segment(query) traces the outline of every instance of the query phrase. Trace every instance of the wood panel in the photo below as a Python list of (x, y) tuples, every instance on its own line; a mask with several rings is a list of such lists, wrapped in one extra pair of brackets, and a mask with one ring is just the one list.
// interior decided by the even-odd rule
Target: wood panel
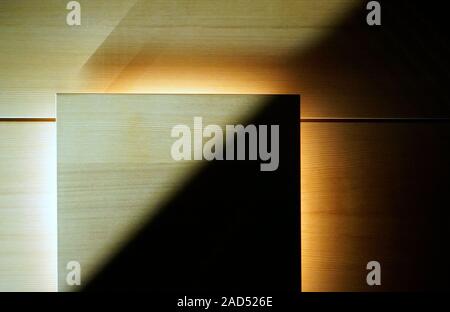
[[(432, 275), (433, 270), (441, 270), (436, 276), (441, 276), (445, 271), (440, 266), (446, 258), (436, 261), (434, 245), (445, 246), (445, 235), (429, 228), (431, 224), (436, 224), (436, 218), (447, 220), (438, 207), (447, 207), (445, 184), (449, 171), (447, 160), (449, 155), (445, 145), (448, 140), (448, 126), (444, 123), (379, 123), (302, 123), (302, 253), (303, 291), (341, 291), (374, 290), (364, 284), (366, 271), (364, 267), (368, 260), (380, 260), (383, 266), (383, 286), (377, 290), (400, 290), (421, 288), (424, 275)], [(1, 149), (9, 152), (1, 154), (2, 178), (0, 197), (1, 225), (1, 281), (0, 286), (2, 290), (54, 290), (56, 286), (56, 272), (52, 271), (52, 264), (55, 260), (53, 243), (56, 239), (51, 230), (57, 227), (52, 222), (54, 205), (51, 173), (54, 159), (54, 125), (35, 123), (1, 123)], [(424, 253), (434, 260), (433, 265), (420, 258)], [(111, 179), (111, 183), (120, 184), (120, 179)], [(151, 179), (144, 173), (141, 180)], [(424, 263), (430, 266), (425, 270)]]
[(66, 6), (69, 1), (52, 0), (42, 1), (26, 0), (22, 1), (1, 1), (0, 9), (0, 117), (55, 117), (55, 92), (79, 91), (79, 80), (77, 76), (80, 69), (90, 56), (108, 35), (135, 2), (114, 0), (108, 1), (82, 1), (82, 13), (84, 17), (82, 25), (76, 28), (71, 28), (66, 25)]
[(55, 123), (13, 123), (0, 123), (0, 274), (0, 291), (56, 291), (56, 256), (56, 146)]
[[(448, 254), (444, 246), (448, 245), (448, 211), (449, 199), (445, 190), (450, 178), (448, 139), (450, 134), (450, 124), (438, 122), (368, 122), (322, 122), (301, 124), (302, 268), (302, 290), (307, 291), (393, 291), (447, 289), (445, 282), (448, 272), (445, 264)], [(369, 288), (366, 283), (366, 264), (372, 260), (378, 260), (382, 266), (382, 286)]]
[(21, 1), (3, 1), (0, 5), (0, 69), (0, 116), (55, 117), (54, 94), (58, 92), (210, 93), (303, 94), (302, 117), (397, 117), (450, 116), (447, 93), (443, 92), (448, 74), (448, 64), (445, 60), (449, 52), (442, 28), (428, 26), (446, 18), (432, 6), (425, 8), (409, 1), (383, 2), (383, 23), (381, 27), (369, 27), (365, 22), (367, 1), (351, 0), (319, 0), (208, 1), (204, 0), (184, 1), (135, 0), (131, 1), (82, 1), (82, 26), (70, 27), (65, 24), (65, 1), (54, 0), (42, 2), (25, 0)]
[(272, 96), (214, 95), (138, 95), (64, 94), (58, 96), (58, 222), (59, 285), (60, 290), (74, 290), (65, 283), (66, 263), (73, 260), (80, 262), (84, 278), (83, 285), (117, 252), (142, 225), (147, 223), (163, 204), (168, 199), (189, 180), (204, 162), (192, 161), (175, 162), (170, 155), (171, 146), (174, 140), (170, 135), (173, 125), (184, 124), (193, 127), (193, 117), (202, 116), (205, 124), (215, 124), (223, 126), (228, 122), (244, 121), (260, 110)]
[[(65, 25), (66, 2), (57, 0), (39, 1), (0, 1), (0, 117), (55, 117), (55, 93), (93, 91), (100, 92), (247, 93), (302, 93), (302, 117), (440, 117), (450, 115), (445, 83), (448, 79), (448, 46), (441, 27), (433, 26), (442, 20), (436, 7), (417, 6), (408, 1), (383, 2), (383, 27), (369, 29), (364, 23), (366, 2), (345, 0), (261, 1), (251, 4), (245, 1), (82, 1), (83, 26), (72, 28)], [(404, 254), (412, 254), (409, 243), (418, 237), (407, 237), (404, 222), (396, 232), (389, 230), (382, 235), (375, 227), (399, 225), (395, 219), (410, 220), (404, 215), (391, 217), (390, 213), (414, 200), (426, 206), (420, 185), (444, 203), (442, 185), (431, 190), (423, 178), (418, 180), (411, 173), (424, 157), (416, 153), (417, 161), (405, 161), (414, 153), (423, 151), (415, 145), (425, 140), (429, 151), (439, 151), (439, 146), (446, 144), (445, 131), (431, 130), (432, 125), (394, 124), (320, 124), (304, 124), (302, 131), (304, 229), (303, 286), (304, 290), (367, 290), (361, 282), (365, 272), (360, 266), (369, 258), (386, 252), (392, 268), (406, 263), (393, 251), (396, 247)], [(43, 169), (53, 156), (49, 151), (54, 135), (51, 125), (0, 123), (0, 154), (3, 177), (0, 182), (2, 257), (0, 288), (7, 290), (53, 289), (55, 284), (47, 269), (48, 243), (36, 243), (36, 239), (47, 241), (48, 233), (25, 228), (27, 223), (48, 222), (43, 217), (51, 183), (40, 180), (50, 171)], [(420, 165), (422, 177), (442, 179), (431, 160)], [(387, 288), (400, 289), (402, 285), (391, 280)], [(435, 164), (445, 164), (442, 154), (436, 154)], [(37, 273), (34, 260), (46, 268)], [(406, 285), (416, 285), (402, 273)], [(372, 243), (378, 251), (373, 253), (366, 250)], [(413, 133), (423, 140), (412, 143)], [(409, 181), (416, 181), (415, 188), (409, 188)], [(371, 218), (358, 214), (367, 210)], [(434, 207), (440, 203), (430, 199)], [(35, 282), (40, 278), (49, 282)], [(26, 191), (21, 187), (31, 185)]]
[(82, 24), (78, 27), (68, 27), (65, 22), (67, 1), (55, 0), (43, 1), (24, 0), (20, 1), (1, 1), (0, 9), (0, 116), (18, 117), (55, 117), (54, 94), (60, 92), (81, 92), (232, 93), (279, 93), (286, 90), (299, 91), (284, 83), (292, 80), (287, 76), (289, 65), (285, 63), (289, 55), (308, 49), (332, 27), (336, 26), (357, 0), (307, 0), (295, 1), (291, 0), (235, 1), (204, 0), (186, 1), (134, 0), (80, 1), (82, 9)]

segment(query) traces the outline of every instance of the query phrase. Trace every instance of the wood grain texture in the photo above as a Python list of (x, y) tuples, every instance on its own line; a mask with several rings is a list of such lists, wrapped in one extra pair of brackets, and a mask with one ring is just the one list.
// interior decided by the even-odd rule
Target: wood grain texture
[(183, 123), (193, 128), (193, 117), (202, 116), (205, 124), (215, 124), (223, 126), (228, 122), (244, 121), (262, 108), (270, 96), (216, 95), (205, 96), (185, 95), (129, 95), (69, 94), (58, 96), (58, 236), (59, 290), (70, 290), (65, 281), (67, 262), (75, 260), (81, 263), (85, 285), (92, 275), (108, 261), (136, 231), (152, 217), (170, 196), (184, 185), (203, 162), (193, 161), (174, 162), (170, 154), (171, 146), (175, 139), (171, 138), (172, 127)]
[[(450, 154), (447, 144), (450, 135), (449, 122), (380, 122), (376, 123), (356, 122), (340, 123), (327, 122), (323, 123), (301, 123), (301, 132), (302, 276), (302, 291), (396, 291), (446, 289), (444, 276), (448, 276), (445, 264), (448, 255), (444, 246), (448, 245), (447, 209), (449, 202), (445, 189), (450, 177), (448, 158)], [(369, 288), (366, 283), (366, 264), (372, 260), (378, 260), (382, 265), (382, 286)]]
[(82, 25), (78, 27), (66, 26), (67, 2), (58, 0), (39, 1), (23, 0), (19, 1), (1, 1), (0, 9), (0, 116), (28, 117), (55, 117), (54, 93), (72, 92), (241, 93), (279, 93), (287, 90), (298, 91), (298, 87), (293, 89), (287, 61), (290, 55), (309, 48), (339, 23), (357, 0), (310, 0), (216, 1), (204, 0), (186, 1), (136, 0), (80, 1), (82, 9)]
[(82, 1), (82, 26), (70, 27), (65, 24), (65, 2), (57, 0), (43, 1), (22, 0), (18, 1), (3, 1), (0, 5), (0, 116), (12, 116), (55, 117), (54, 94), (60, 92), (207, 93), (303, 94), (302, 117), (414, 117), (450, 115), (448, 94), (443, 92), (448, 74), (446, 35), (436, 27), (430, 27), (430, 23), (443, 20), (435, 10), (423, 8), (407, 1), (383, 2), (383, 27), (369, 28), (366, 23), (366, 1), (354, 0), (308, 0), (212, 1), (208, 0), (182, 1), (143, 0), (121, 1)]
[[(414, 5), (409, 1), (383, 1), (383, 28), (368, 29), (364, 23), (366, 1), (326, 0), (282, 1), (260, 1), (256, 4), (245, 1), (82, 1), (83, 25), (72, 29), (65, 25), (65, 0), (0, 1), (0, 117), (55, 117), (55, 93), (93, 91), (99, 92), (272, 93), (302, 93), (302, 117), (439, 117), (450, 115), (445, 83), (448, 79), (448, 50), (446, 28), (434, 26), (440, 19), (429, 13), (437, 6)], [(408, 124), (352, 125), (306, 124), (302, 127), (303, 225), (303, 289), (309, 291), (326, 291), (367, 290), (364, 284), (364, 261), (386, 252), (389, 265), (388, 272), (403, 272), (399, 282), (391, 280), (383, 289), (402, 289), (400, 281), (414, 289), (418, 281), (409, 279), (403, 268), (409, 265), (400, 255), (416, 255), (427, 249), (422, 245), (414, 252), (410, 242), (421, 240), (406, 226), (407, 222), (424, 226), (418, 221), (419, 207), (436, 206), (447, 191), (441, 186), (426, 181), (445, 177), (446, 153), (439, 150), (448, 143), (448, 130), (439, 125), (440, 132)], [(52, 182), (42, 184), (43, 169), (53, 156), (47, 149), (52, 149), (53, 130), (41, 130), (52, 125), (0, 124), (0, 154), (2, 170), (0, 203), (1, 241), (3, 246), (0, 270), (0, 288), (7, 290), (54, 289), (55, 282), (44, 269), (44, 282), (37, 282), (35, 260), (47, 267), (47, 244), (35, 243), (37, 238), (47, 241), (47, 234), (32, 227), (25, 231), (26, 224), (41, 224), (46, 195)], [(423, 150), (438, 153), (435, 160), (422, 156)], [(414, 207), (416, 217), (411, 219), (402, 209)], [(428, 146), (422, 150), (416, 146), (421, 142)], [(420, 171), (419, 179), (414, 174), (417, 164)], [(369, 251), (367, 246), (375, 246), (376, 252)], [(404, 214), (391, 216), (400, 209)], [(374, 230), (384, 226), (390, 230)], [(423, 220), (433, 220), (428, 214)]]
[[(364, 284), (366, 271), (364, 267), (368, 260), (378, 259), (383, 263), (383, 286), (380, 290), (397, 290), (420, 289), (425, 275), (433, 275), (433, 267), (437, 267), (437, 276), (442, 276), (445, 257), (438, 261), (432, 254), (439, 254), (434, 246), (445, 245), (446, 234), (429, 228), (437, 219), (448, 220), (437, 207), (447, 207), (445, 184), (449, 177), (448, 151), (445, 147), (450, 132), (446, 123), (358, 123), (303, 123), (301, 127), (302, 143), (302, 267), (304, 291), (352, 291), (371, 290)], [(1, 125), (1, 148), (9, 153), (2, 153), (2, 177), (0, 203), (2, 216), (1, 237), (2, 250), (0, 272), (2, 290), (54, 290), (56, 273), (52, 272), (52, 242), (55, 238), (51, 233), (53, 224), (48, 225), (52, 217), (52, 182), (49, 174), (52, 168), (54, 124), (9, 123)], [(99, 175), (105, 189), (110, 185), (113, 196), (127, 196), (128, 186), (124, 186), (116, 171), (104, 171), (105, 180)], [(144, 173), (137, 174), (138, 180), (146, 183), (151, 180), (151, 174)], [(123, 164), (115, 168), (133, 173), (134, 164)], [(146, 196), (134, 188), (132, 192), (138, 199)], [(436, 261), (431, 264), (421, 258), (424, 254)], [(87, 244), (92, 237), (86, 237), (80, 244)], [(112, 147), (124, 152), (126, 148)], [(134, 157), (123, 154), (119, 157)]]
[(82, 1), (83, 24), (77, 28), (71, 28), (66, 25), (67, 1), (52, 0), (44, 1), (23, 0), (19, 1), (1, 1), (0, 10), (0, 117), (55, 117), (55, 92), (79, 91), (79, 81), (77, 77), (79, 70), (104, 39), (111, 32), (135, 1)]
[[(302, 276), (302, 291), (362, 291), (421, 290), (438, 287), (439, 282), (426, 280), (436, 274), (432, 263), (442, 263), (445, 258), (435, 259), (441, 252), (435, 247), (446, 243), (446, 235), (440, 230), (439, 219), (446, 220), (443, 208), (447, 201), (443, 187), (450, 177), (447, 161), (450, 152), (442, 146), (448, 141), (449, 124), (445, 122), (367, 122), (354, 122), (301, 123)], [(145, 201), (157, 205), (158, 199), (149, 200), (148, 194), (139, 190), (141, 186), (164, 184), (167, 188), (166, 192), (158, 186), (160, 196), (181, 184), (162, 161), (157, 168), (137, 161), (147, 151), (144, 144), (136, 150), (137, 142), (118, 139), (126, 145), (102, 147), (99, 142), (109, 143), (122, 137), (136, 121), (129, 114), (134, 112), (123, 108), (119, 101), (112, 105), (110, 100), (98, 102), (100, 94), (82, 102), (86, 105), (76, 106), (86, 96), (81, 95), (70, 100), (66, 99), (68, 130), (84, 125), (86, 134), (71, 133), (76, 143), (65, 147), (65, 164), (61, 166), (64, 184), (60, 185), (67, 210), (67, 219), (59, 222), (63, 229), (60, 245), (60, 253), (83, 258), (89, 271), (94, 271), (96, 261), (102, 262), (126, 239), (125, 228), (138, 225), (142, 215), (151, 213), (151, 204), (140, 210)], [(381, 261), (383, 270), (383, 286), (376, 288), (367, 287), (365, 265), (372, 260)], [(119, 204), (113, 217), (100, 209), (107, 200), (115, 207), (114, 201), (129, 203), (138, 214), (133, 222), (129, 211), (120, 212)], [(152, 122), (148, 115), (140, 113), (141, 134), (150, 133)], [(180, 113), (190, 105), (182, 105), (172, 118), (186, 118), (186, 113)], [(102, 130), (101, 135), (84, 143), (93, 129)], [(122, 118), (111, 117), (124, 109), (128, 112)], [(105, 117), (100, 107), (107, 103), (109, 115)], [(107, 230), (114, 223), (120, 230), (113, 233)], [(88, 254), (88, 250), (104, 251), (103, 255)], [(136, 179), (136, 171), (139, 166), (144, 168)], [(102, 185), (95, 189), (83, 185)], [(72, 240), (73, 244), (65, 244), (64, 240)], [(162, 167), (165, 173), (163, 177), (159, 171)], [(116, 218), (122, 218), (123, 222), (117, 223)], [(159, 183), (151, 182), (154, 177)], [(91, 228), (85, 235), (86, 227)]]
[(56, 247), (56, 150), (55, 123), (24, 123), (0, 123), (0, 269), (0, 291), (56, 291)]

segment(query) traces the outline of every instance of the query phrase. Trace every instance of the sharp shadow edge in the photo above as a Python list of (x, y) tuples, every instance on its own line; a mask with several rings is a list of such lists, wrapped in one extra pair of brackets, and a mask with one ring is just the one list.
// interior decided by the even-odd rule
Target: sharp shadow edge
[(159, 212), (86, 286), (82, 291), (216, 291), (255, 291), (274, 290), (299, 292), (300, 286), (300, 159), (299, 96), (288, 95), (284, 96), (271, 96), (267, 104), (253, 119), (244, 124), (280, 124), (280, 158), (278, 170), (271, 172), (260, 172), (260, 161), (211, 161), (179, 192)]

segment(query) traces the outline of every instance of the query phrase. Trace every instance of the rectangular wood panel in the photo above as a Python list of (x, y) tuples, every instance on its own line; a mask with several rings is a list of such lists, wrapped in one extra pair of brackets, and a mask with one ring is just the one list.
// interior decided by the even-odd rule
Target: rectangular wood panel
[[(446, 122), (374, 122), (331, 122), (301, 123), (301, 134), (302, 258), (303, 291), (373, 291), (445, 289), (445, 264), (449, 233), (447, 225), (449, 200), (446, 188), (450, 179), (448, 139), (450, 135), (450, 124)], [(366, 264), (373, 260), (380, 261), (382, 269), (382, 285), (378, 287), (368, 287), (366, 281)]]
[[(65, 281), (67, 263), (76, 259), (82, 266), (83, 286), (118, 253), (138, 231), (152, 219), (167, 201), (172, 199), (206, 164), (200, 161), (175, 161), (171, 156), (171, 147), (175, 139), (171, 137), (171, 129), (178, 124), (193, 127), (194, 117), (202, 117), (204, 125), (213, 124), (223, 127), (227, 124), (250, 120), (278, 96), (239, 95), (143, 95), (63, 94), (58, 96), (58, 220), (59, 290), (73, 290)], [(292, 112), (292, 105), (299, 105), (298, 97), (290, 97), (298, 100), (285, 108)], [(295, 121), (299, 117), (291, 114)], [(210, 209), (216, 209), (212, 202)]]
[(56, 252), (57, 246), (56, 229), (56, 140), (54, 123), (0, 123), (0, 270), (0, 291), (56, 291), (57, 287)]

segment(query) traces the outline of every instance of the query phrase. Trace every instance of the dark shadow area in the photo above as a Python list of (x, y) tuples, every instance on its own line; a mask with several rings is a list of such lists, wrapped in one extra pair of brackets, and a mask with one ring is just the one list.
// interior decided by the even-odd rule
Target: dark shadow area
[(448, 34), (448, 18), (441, 1), (381, 0), (381, 26), (367, 26), (366, 17), (369, 11), (365, 8), (368, 1), (362, 1), (343, 22), (341, 26), (333, 29), (329, 35), (312, 48), (293, 56), (287, 61), (297, 82), (299, 91), (302, 95), (302, 117), (433, 117), (450, 117), (450, 97), (448, 91), (448, 83), (450, 76), (450, 40)]
[(280, 157), (278, 171), (260, 172), (260, 161), (243, 160), (225, 161), (212, 161), (181, 190), (169, 202), (127, 246), (85, 287), (85, 291), (135, 290), (156, 291), (234, 291), (249, 290), (253, 291), (274, 290), (298, 292), (300, 288), (300, 161), (299, 96), (269, 96), (270, 100), (254, 119), (242, 124), (267, 125), (280, 125), (279, 153)]
[[(367, 217), (364, 228), (354, 230), (355, 235), (361, 235), (367, 244), (359, 251), (367, 261), (379, 259), (382, 264), (382, 285), (378, 287), (367, 287), (365, 279), (366, 272), (363, 262), (359, 268), (361, 275), (359, 290), (376, 291), (449, 291), (450, 287), (447, 282), (450, 275), (449, 263), (450, 223), (450, 199), (448, 190), (450, 183), (450, 152), (448, 143), (450, 138), (450, 99), (448, 88), (450, 73), (450, 38), (448, 34), (448, 18), (444, 3), (439, 1), (380, 0), (382, 26), (367, 26), (366, 20), (367, 11), (365, 7), (368, 1), (363, 1), (345, 21), (326, 38), (311, 49), (290, 59), (302, 96), (302, 116), (315, 117), (317, 123), (324, 117), (357, 118), (353, 120), (337, 121), (341, 123), (357, 122), (364, 126), (355, 126), (355, 131), (369, 131), (365, 148), (369, 149), (373, 160), (386, 163), (381, 173), (368, 165), (366, 184), (378, 187), (367, 192), (367, 197), (371, 202), (376, 201), (376, 210), (369, 209), (361, 205), (361, 215)], [(414, 118), (408, 121), (368, 120), (362, 118)], [(355, 281), (344, 278), (336, 283), (344, 290)], [(369, 122), (374, 125), (370, 131), (364, 124)], [(422, 120), (429, 118), (439, 120)], [(330, 119), (323, 122), (334, 122)]]
[(449, 263), (450, 259), (450, 197), (449, 193), (450, 181), (450, 122), (437, 122), (433, 124), (427, 123), (418, 123), (408, 129), (408, 136), (393, 150), (399, 155), (398, 166), (391, 170), (398, 175), (386, 183), (392, 183), (393, 195), (392, 206), (388, 207), (397, 221), (391, 240), (396, 249), (395, 257), (398, 265), (392, 267), (392, 276), (388, 281), (398, 289), (429, 291), (450, 291), (450, 286), (448, 282), (450, 275)]

